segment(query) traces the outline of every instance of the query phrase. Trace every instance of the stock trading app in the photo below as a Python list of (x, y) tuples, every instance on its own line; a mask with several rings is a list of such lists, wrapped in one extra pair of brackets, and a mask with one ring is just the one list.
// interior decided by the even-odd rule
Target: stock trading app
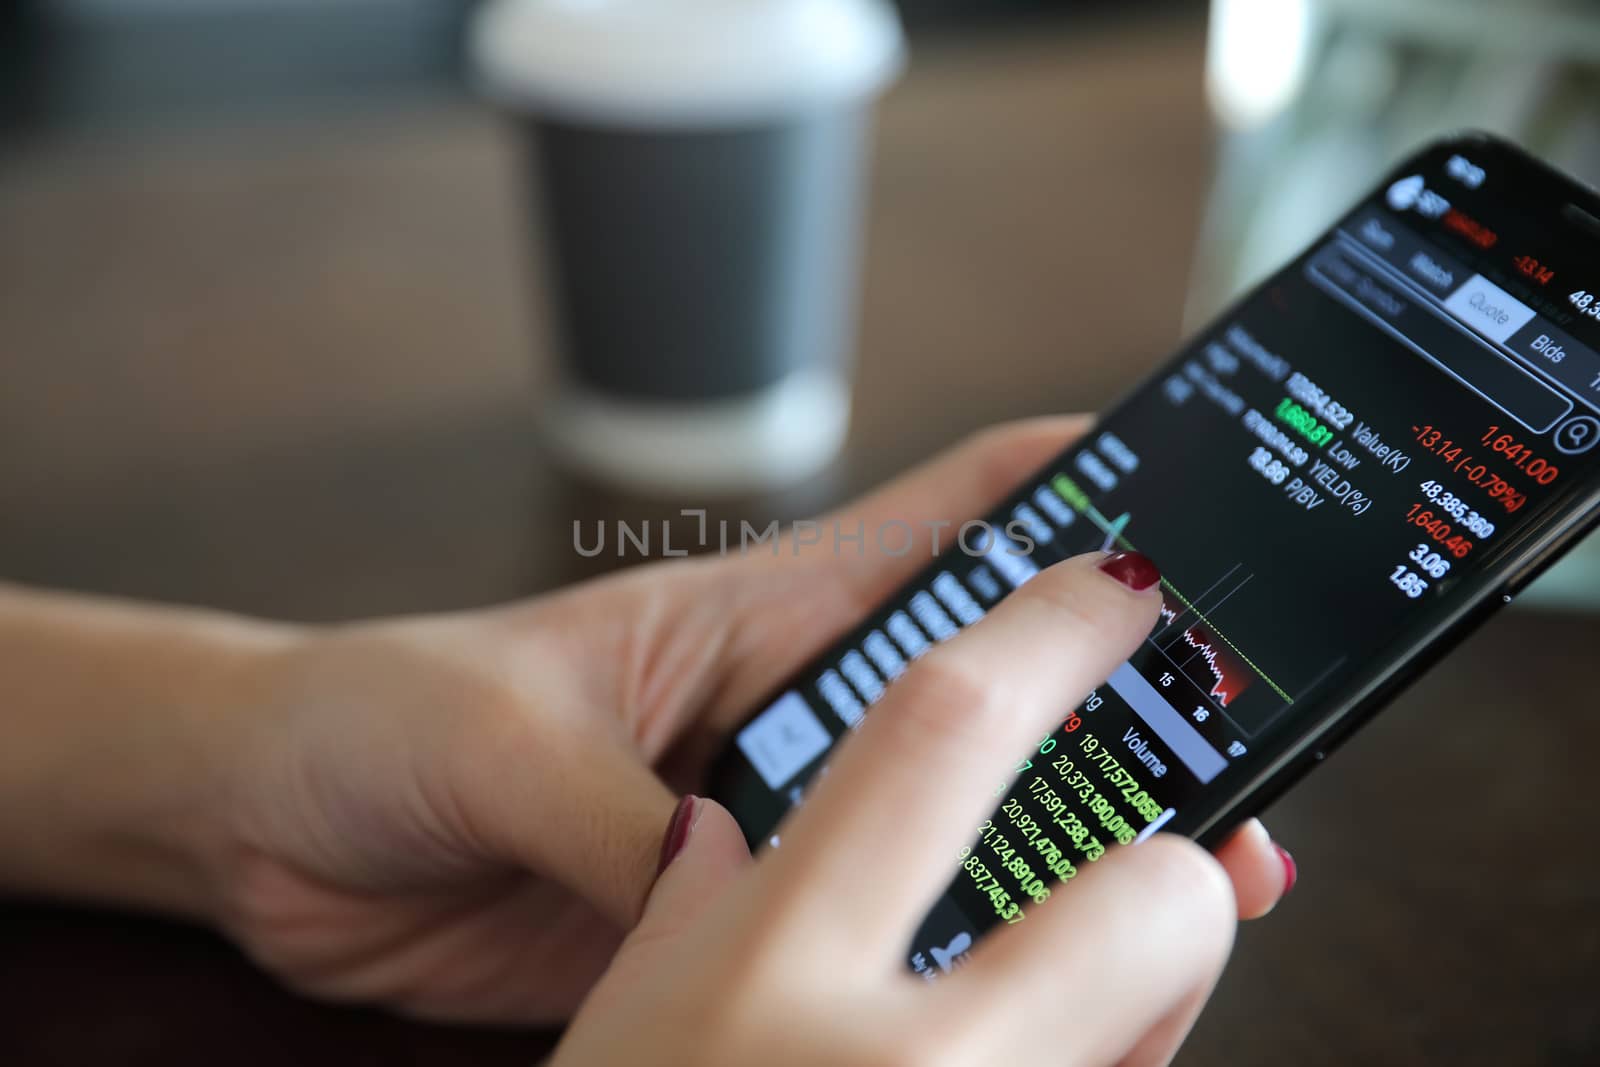
[(1467, 264), (1463, 252), (1428, 240), (1445, 210), (1422, 177), (1396, 183), (1207, 332), (989, 519), (976, 550), (952, 550), (746, 725), (736, 737), (740, 763), (724, 793), (755, 845), (781, 846), (779, 821), (803, 796), (835, 740), (852, 730), (918, 656), (982, 618), (1000, 599), (1054, 561), (1092, 550), (1132, 549), (1152, 557), (1163, 571), (1161, 618), (1141, 648), (995, 783), (998, 807), (953, 862), (958, 873), (908, 951), (910, 968), (932, 981), (954, 969), (986, 928), (1019, 922), (1113, 848), (1161, 830), (1211, 782), (1271, 744), (1346, 668), (1370, 660), (1540, 509), (1562, 480), (1585, 476), (1600, 435), (1600, 356)]

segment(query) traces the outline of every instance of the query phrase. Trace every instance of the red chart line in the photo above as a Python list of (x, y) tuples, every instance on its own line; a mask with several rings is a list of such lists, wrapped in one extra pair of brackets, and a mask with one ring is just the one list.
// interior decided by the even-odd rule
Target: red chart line
[(1193, 626), (1183, 632), (1180, 638), (1196, 652), (1180, 665), (1180, 670), (1185, 669), (1196, 657), (1206, 665), (1207, 671), (1214, 680), (1209, 690), (1209, 695), (1224, 707), (1228, 705), (1236, 691), (1241, 691), (1245, 687), (1229, 679), (1227, 669), (1222, 661), (1223, 656), (1212, 643), (1195, 635)]

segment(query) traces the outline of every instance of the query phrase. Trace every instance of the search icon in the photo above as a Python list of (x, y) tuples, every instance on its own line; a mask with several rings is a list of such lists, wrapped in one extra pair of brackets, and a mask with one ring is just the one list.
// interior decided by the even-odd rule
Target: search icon
[(1553, 443), (1557, 450), (1565, 454), (1574, 455), (1588, 451), (1600, 438), (1600, 420), (1588, 415), (1579, 415), (1570, 419), (1560, 426), (1553, 437)]

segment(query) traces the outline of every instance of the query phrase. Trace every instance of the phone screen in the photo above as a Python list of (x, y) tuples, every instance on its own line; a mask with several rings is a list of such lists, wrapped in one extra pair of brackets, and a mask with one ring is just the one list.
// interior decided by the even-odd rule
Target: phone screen
[(1096, 549), (1134, 549), (1154, 559), (1163, 573), (1161, 619), (1141, 648), (1010, 768), (996, 768), (996, 809), (953, 863), (955, 877), (908, 951), (909, 966), (931, 980), (950, 970), (986, 928), (1021, 921), (1108, 851), (1163, 829), (1199, 836), (1235, 826), (1289, 762), (1321, 757), (1304, 745), (1479, 603), (1502, 599), (1504, 575), (1525, 564), (1536, 537), (1592, 496), (1600, 447), (1600, 262), (1578, 254), (1549, 222), (1580, 192), (1503, 144), (1469, 137), (1436, 146), (1410, 161), (1307, 251), (1223, 316), (987, 519), (948, 530), (949, 550), (739, 729), (713, 784), (755, 844), (781, 847), (781, 816), (802, 801), (833, 743), (858, 725), (890, 684), (930, 647), (980, 620), (994, 604), (1054, 561)]

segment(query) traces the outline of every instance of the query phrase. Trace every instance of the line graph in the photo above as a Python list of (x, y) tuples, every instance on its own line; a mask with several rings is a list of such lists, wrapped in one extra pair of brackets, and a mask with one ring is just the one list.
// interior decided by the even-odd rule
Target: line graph
[[(1167, 636), (1173, 626), (1190, 614), (1189, 601), (1177, 595), (1175, 589), (1170, 588), (1170, 583), (1165, 583), (1168, 588), (1163, 589), (1163, 601), (1160, 611), (1161, 624), (1150, 638), (1159, 645)], [(1193, 603), (1201, 604), (1239, 570), (1240, 564), (1235, 563), (1193, 599)], [(1229, 590), (1217, 604), (1228, 598), (1242, 586), (1242, 581)], [(1206, 610), (1215, 610), (1215, 604)]]
[[(1223, 708), (1247, 689), (1254, 674), (1286, 704), (1293, 705), (1294, 699), (1231, 641), (1196, 604), (1205, 601), (1239, 570), (1237, 562), (1191, 602), (1165, 575), (1161, 580), (1163, 599), (1160, 627), (1151, 638), (1185, 675), (1209, 693)], [(1082, 488), (1063, 472), (1050, 479), (1050, 486), (1076, 511), (1088, 519), (1107, 537), (1103, 547), (1108, 550), (1114, 545), (1128, 551), (1138, 550), (1124, 533), (1132, 517), (1127, 512), (1111, 520), (1097, 509)], [(1213, 611), (1251, 580), (1247, 574), (1210, 605), (1207, 611)], [(1162, 647), (1167, 634), (1190, 616), (1195, 620)]]
[[(1253, 673), (1232, 650), (1232, 646), (1220, 635), (1204, 612), (1190, 607), (1175, 605), (1164, 590), (1160, 614), (1161, 622), (1151, 639), (1179, 671), (1199, 686), (1220, 706), (1225, 708), (1249, 687)], [(1236, 563), (1196, 597), (1194, 603), (1201, 604), (1220, 592), (1205, 610), (1212, 613), (1247, 584), (1254, 575), (1246, 575), (1229, 586), (1224, 586), (1241, 568)], [(1189, 617), (1192, 610), (1194, 621), (1178, 624)]]
[(1221, 706), (1225, 708), (1250, 685), (1251, 675), (1228, 651), (1222, 641), (1207, 627), (1198, 623), (1183, 631), (1178, 640), (1189, 653), (1178, 664), (1180, 670), (1203, 689)]

